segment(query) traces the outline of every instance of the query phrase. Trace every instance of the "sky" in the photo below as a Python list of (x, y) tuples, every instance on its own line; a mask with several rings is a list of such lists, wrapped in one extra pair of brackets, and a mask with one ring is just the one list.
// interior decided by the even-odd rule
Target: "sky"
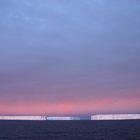
[(7, 114), (30, 115), (69, 115), (111, 113), (140, 113), (140, 25), (140, 0), (0, 0), (0, 114), (3, 115)]

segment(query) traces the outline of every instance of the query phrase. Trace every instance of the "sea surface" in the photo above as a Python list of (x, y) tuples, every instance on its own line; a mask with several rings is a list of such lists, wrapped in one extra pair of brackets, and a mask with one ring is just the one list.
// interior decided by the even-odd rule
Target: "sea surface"
[(140, 140), (140, 120), (136, 120), (118, 121), (87, 121), (81, 120), (83, 121), (0, 121), (0, 140)]

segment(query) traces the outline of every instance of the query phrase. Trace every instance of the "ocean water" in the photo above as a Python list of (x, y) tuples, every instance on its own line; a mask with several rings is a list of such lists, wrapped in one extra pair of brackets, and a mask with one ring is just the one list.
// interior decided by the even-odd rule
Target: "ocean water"
[(116, 121), (87, 121), (81, 120), (83, 121), (0, 121), (0, 140), (140, 140), (140, 120), (136, 120)]

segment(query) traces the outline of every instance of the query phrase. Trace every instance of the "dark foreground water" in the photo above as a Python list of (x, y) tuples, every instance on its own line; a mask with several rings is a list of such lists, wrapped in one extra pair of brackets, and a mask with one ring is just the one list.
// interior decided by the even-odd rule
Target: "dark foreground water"
[(127, 121), (0, 121), (0, 140), (140, 140), (140, 120), (135, 120), (129, 121), (131, 120)]

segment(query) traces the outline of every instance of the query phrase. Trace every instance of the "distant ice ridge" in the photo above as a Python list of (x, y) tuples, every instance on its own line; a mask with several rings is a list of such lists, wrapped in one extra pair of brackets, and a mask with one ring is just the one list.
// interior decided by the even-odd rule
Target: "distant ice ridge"
[(127, 120), (136, 119), (140, 119), (140, 114), (107, 114), (105, 115), (102, 114), (98, 115), (93, 115), (91, 116), (91, 120)]
[(78, 117), (47, 117), (47, 120), (80, 120), (80, 118)]
[(46, 120), (46, 116), (0, 116), (0, 120)]

